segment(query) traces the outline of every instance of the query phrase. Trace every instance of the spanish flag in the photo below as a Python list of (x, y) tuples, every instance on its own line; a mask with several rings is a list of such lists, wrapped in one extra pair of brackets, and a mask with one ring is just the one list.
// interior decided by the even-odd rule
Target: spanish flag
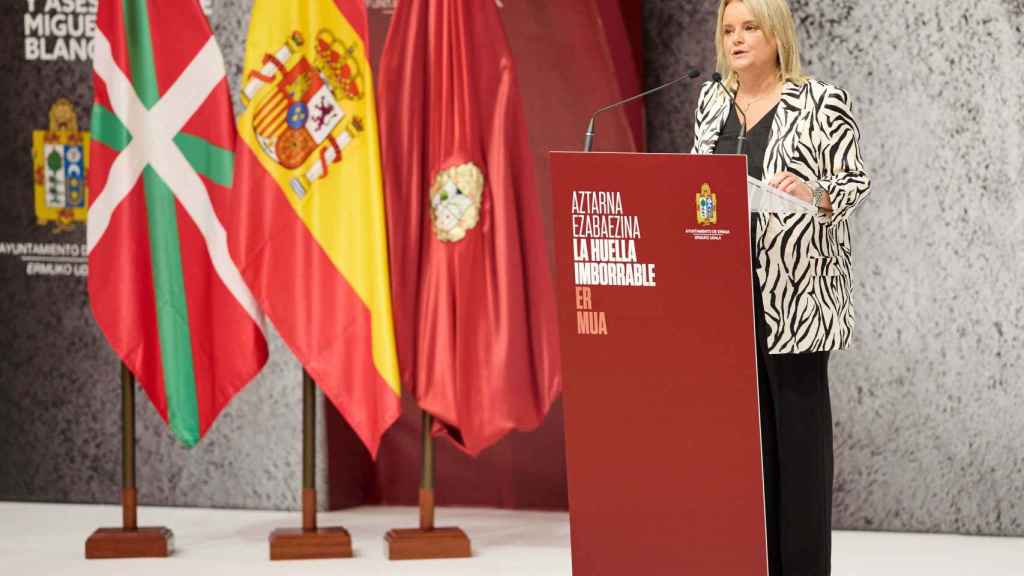
[(243, 75), (233, 205), (227, 224), (233, 257), (261, 306), (304, 367), (375, 455), (383, 433), (399, 414), (400, 387), (391, 311), (385, 217), (374, 89), (368, 56), (368, 18), (362, 0), (314, 0), (298, 2), (256, 0), (252, 11)]

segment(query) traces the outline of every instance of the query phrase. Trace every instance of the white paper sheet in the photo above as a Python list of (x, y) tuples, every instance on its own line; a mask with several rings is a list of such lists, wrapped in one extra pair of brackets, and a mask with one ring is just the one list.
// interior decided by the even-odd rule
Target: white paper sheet
[(795, 197), (781, 190), (770, 186), (766, 183), (748, 176), (748, 201), (751, 212), (771, 213), (780, 214), (803, 213), (817, 214), (818, 210), (813, 204)]

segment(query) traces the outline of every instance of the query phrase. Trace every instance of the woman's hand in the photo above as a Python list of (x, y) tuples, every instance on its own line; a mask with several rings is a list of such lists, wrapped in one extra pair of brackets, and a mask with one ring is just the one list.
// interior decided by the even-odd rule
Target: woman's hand
[(797, 176), (787, 171), (776, 173), (769, 181), (769, 185), (807, 202), (812, 202), (813, 193), (809, 185)]
[[(776, 174), (769, 180), (769, 185), (810, 203), (814, 203), (813, 192), (810, 185), (797, 176), (789, 172), (784, 171)], [(817, 202), (817, 208), (827, 214), (831, 214), (832, 210), (831, 200), (827, 192), (823, 192)]]

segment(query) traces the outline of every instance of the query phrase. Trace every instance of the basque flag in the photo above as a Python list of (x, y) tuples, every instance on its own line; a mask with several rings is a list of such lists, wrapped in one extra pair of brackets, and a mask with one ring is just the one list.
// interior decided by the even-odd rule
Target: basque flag
[(236, 134), (222, 55), (197, 0), (100, 0), (95, 38), (90, 187), (93, 193), (88, 212), (89, 296), (96, 321), (118, 355), (135, 375), (156, 408), (181, 442), (189, 447), (197, 443), (229, 400), (259, 372), (267, 357), (261, 312), (229, 253), (229, 239), (220, 216), (231, 195)]

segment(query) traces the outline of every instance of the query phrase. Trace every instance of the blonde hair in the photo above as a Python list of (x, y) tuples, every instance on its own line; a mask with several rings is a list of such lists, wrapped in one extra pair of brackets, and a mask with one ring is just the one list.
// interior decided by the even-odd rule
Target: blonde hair
[(734, 90), (738, 87), (738, 79), (736, 73), (730, 68), (724, 44), (724, 15), (726, 7), (733, 2), (743, 2), (751, 12), (755, 21), (767, 36), (775, 40), (778, 52), (779, 80), (783, 82), (790, 81), (800, 85), (808, 80), (801, 72), (799, 49), (794, 20), (787, 0), (721, 0), (718, 11), (716, 31), (716, 43), (717, 71), (722, 75), (727, 86)]

